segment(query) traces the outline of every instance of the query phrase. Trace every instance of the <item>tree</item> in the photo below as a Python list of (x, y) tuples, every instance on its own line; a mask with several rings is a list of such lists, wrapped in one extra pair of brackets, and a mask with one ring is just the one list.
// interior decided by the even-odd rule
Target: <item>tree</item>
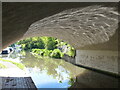
[(56, 39), (52, 37), (48, 37), (48, 41), (46, 47), (46, 49), (51, 50), (53, 50), (57, 48), (57, 44)]

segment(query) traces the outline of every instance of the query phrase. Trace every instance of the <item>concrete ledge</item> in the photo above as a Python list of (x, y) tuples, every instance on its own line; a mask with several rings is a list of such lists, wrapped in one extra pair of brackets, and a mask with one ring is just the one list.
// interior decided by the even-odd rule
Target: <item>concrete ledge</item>
[(76, 62), (75, 58), (65, 55), (62, 59), (63, 59), (68, 62), (79, 67), (80, 67), (90, 70), (100, 73), (111, 76), (116, 78), (120, 77), (120, 75), (115, 73), (110, 72), (98, 69), (86, 66), (78, 64), (76, 64)]
[(93, 71), (107, 75), (117, 78), (120, 77), (120, 75), (115, 73), (105, 71), (98, 69), (93, 68), (84, 66), (83, 65), (73, 64), (79, 67), (85, 68)]
[(76, 63), (74, 64), (81, 65), (87, 67), (93, 68), (103, 71), (113, 73), (118, 74), (118, 52), (116, 51), (109, 51), (103, 50), (105, 51), (97, 50), (77, 50), (76, 55)]

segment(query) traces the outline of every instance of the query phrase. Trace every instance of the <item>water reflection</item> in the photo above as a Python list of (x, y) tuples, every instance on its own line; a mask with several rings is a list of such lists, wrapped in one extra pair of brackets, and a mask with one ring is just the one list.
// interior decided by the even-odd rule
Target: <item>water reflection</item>
[(82, 68), (76, 66), (64, 61), (64, 60), (59, 59), (43, 58), (39, 56), (32, 55), (32, 54), (28, 52), (23, 51), (19, 53), (14, 52), (14, 53), (9, 55), (9, 57), (2, 57), (5, 58), (10, 59), (14, 61), (23, 63), (26, 67), (26, 73), (28, 73), (32, 78), (34, 82), (38, 89), (39, 88), (69, 88), (67, 87), (76, 88), (117, 88), (118, 86), (118, 78), (116, 78), (99, 73)]
[[(38, 89), (39, 88), (66, 88), (71, 86), (75, 80), (75, 76), (79, 74), (81, 72), (85, 70), (80, 68), (78, 69), (77, 68), (77, 67), (71, 64), (64, 61), (65, 60), (57, 59), (47, 58), (43, 58), (39, 56), (32, 55), (32, 54), (28, 52), (23, 51), (19, 53), (14, 52), (14, 53), (9, 55), (9, 57), (2, 57), (6, 59), (11, 59), (11, 60), (23, 63), (26, 67), (27, 71), (26, 73), (28, 73), (32, 78), (34, 82)], [(78, 74), (76, 71), (76, 70), (79, 70)]]
[(36, 86), (39, 88), (65, 88), (70, 87), (72, 83), (74, 80), (70, 78), (74, 78), (77, 74), (76, 71), (76, 67), (74, 66), (73, 68), (73, 65), (66, 62), (60, 59), (59, 59), (43, 58), (39, 56), (35, 56), (35, 57), (29, 53), (26, 53), (24, 56), (24, 58), (22, 58), (22, 62), (25, 66), (26, 64), (26, 66), (28, 70), (30, 75), (35, 82)]

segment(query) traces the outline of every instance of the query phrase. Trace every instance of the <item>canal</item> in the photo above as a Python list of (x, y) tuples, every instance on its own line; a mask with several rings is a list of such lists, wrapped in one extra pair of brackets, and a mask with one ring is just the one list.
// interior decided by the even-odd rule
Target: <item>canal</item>
[[(100, 87), (109, 88), (114, 88), (118, 87), (118, 78), (109, 76), (99, 73), (89, 70), (76, 66), (65, 61), (61, 59), (56, 59), (45, 57), (44, 58), (40, 56), (31, 54), (30, 52), (21, 51), (21, 52), (14, 51), (14, 52), (8, 55), (2, 55), (1, 58), (8, 60), (15, 61), (13, 62), (23, 63), (21, 64), (25, 65), (25, 69), (20, 73), (25, 73), (24, 76), (30, 76), (34, 82), (37, 88), (67, 88), (71, 87), (76, 88), (102, 88)], [(5, 69), (7, 68), (3, 69), (0, 69), (0, 73), (2, 73), (2, 77), (3, 76), (7, 73), (9, 69)], [(14, 72), (15, 73), (20, 75), (19, 72), (16, 71), (12, 68)], [(9, 77), (13, 76), (11, 75), (13, 74), (9, 74)], [(8, 72), (11, 73), (13, 72)], [(5, 74), (3, 74), (4, 72)]]

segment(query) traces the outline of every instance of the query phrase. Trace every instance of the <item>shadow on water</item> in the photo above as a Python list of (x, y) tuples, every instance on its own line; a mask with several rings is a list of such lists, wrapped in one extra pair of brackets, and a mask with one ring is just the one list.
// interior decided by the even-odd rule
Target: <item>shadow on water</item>
[(118, 78), (113, 77), (99, 73), (98, 73), (94, 71), (89, 70), (85, 70), (84, 73), (80, 74), (77, 76), (76, 77), (76, 82), (70, 87), (73, 88), (118, 88), (119, 81)]

